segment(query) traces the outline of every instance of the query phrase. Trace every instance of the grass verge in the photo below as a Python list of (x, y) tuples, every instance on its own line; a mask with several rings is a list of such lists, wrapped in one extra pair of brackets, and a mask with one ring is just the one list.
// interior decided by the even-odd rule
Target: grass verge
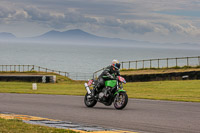
[(200, 80), (187, 80), (183, 81), (162, 81), (144, 82), (127, 83), (124, 87), (128, 92), (129, 97), (136, 98), (147, 99), (164, 100), (179, 101), (196, 102), (200, 102)]
[(23, 133), (21, 132), (26, 133), (77, 133), (77, 132), (69, 130), (63, 129), (54, 128), (37, 125), (34, 125), (25, 123), (21, 120), (18, 120), (14, 119), (8, 120), (0, 118), (0, 132), (3, 133)]
[[(129, 97), (130, 98), (152, 99), (161, 100), (183, 101), (192, 102), (200, 102), (200, 80), (186, 80), (182, 81), (162, 81), (144, 82), (140, 82), (128, 83), (124, 85), (124, 89), (126, 90)], [(19, 93), (40, 94), (47, 94), (68, 95), (85, 95), (86, 91), (84, 87), (84, 82), (58, 83), (54, 84), (48, 83), (46, 84), (42, 83), (38, 83), (38, 90), (32, 90), (32, 83), (24, 82), (0, 82), (0, 93)]]

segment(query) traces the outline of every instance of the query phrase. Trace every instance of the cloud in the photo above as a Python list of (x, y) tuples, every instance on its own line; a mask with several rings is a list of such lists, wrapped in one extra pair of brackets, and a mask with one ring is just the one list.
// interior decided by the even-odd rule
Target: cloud
[(94, 23), (98, 21), (94, 18), (85, 16), (77, 12), (76, 12), (69, 10), (65, 13), (56, 12), (52, 12), (45, 10), (38, 9), (37, 7), (32, 6), (28, 6), (21, 9), (15, 9), (9, 10), (5, 8), (0, 8), (0, 20), (4, 21), (4, 23), (9, 23), (13, 21), (25, 21), (34, 22), (48, 26), (51, 28), (64, 28), (68, 25), (73, 24), (90, 23)]
[[(199, 11), (200, 3), (196, 0), (181, 0), (177, 1), (171, 0), (166, 1), (154, 0), (149, 1), (143, 0), (108, 0), (71, 0), (67, 1), (57, 0), (9, 0), (4, 0), (0, 2), (0, 23), (9, 25), (11, 23), (16, 23), (25, 22), (31, 24), (36, 24), (40, 27), (44, 27), (50, 29), (48, 30), (55, 29), (64, 30), (72, 28), (80, 28), (84, 29), (89, 32), (106, 34), (110, 32), (113, 35), (120, 35), (115, 37), (123, 36), (121, 30), (122, 32), (133, 36), (136, 34), (141, 36), (150, 33), (159, 35), (166, 36), (172, 33), (179, 35), (183, 35), (196, 36), (200, 34), (200, 29), (199, 18), (195, 18), (192, 16), (187, 16), (175, 14), (166, 14), (172, 10), (185, 11), (195, 10)], [(167, 12), (164, 15), (163, 12)]]
[(12, 14), (16, 12), (14, 11), (9, 9), (1, 5), (0, 6), (0, 19), (8, 18), (10, 14)]
[(28, 16), (28, 15), (25, 11), (20, 9), (21, 10), (11, 9), (13, 8), (9, 9), (11, 8), (6, 8), (2, 6), (0, 6), (0, 21), (3, 23), (9, 23), (13, 21), (18, 21), (22, 20), (24, 21)]
[(122, 25), (123, 29), (126, 29), (124, 30), (131, 32), (129, 33), (133, 33), (144, 34), (150, 32), (154, 32), (155, 30), (155, 26), (152, 24), (145, 21), (139, 20), (140, 21), (136, 21), (125, 23)]
[(161, 31), (165, 31), (165, 34), (169, 34), (174, 33), (182, 35), (196, 35), (200, 34), (200, 29), (192, 24), (188, 22), (182, 23), (165, 22), (164, 22), (159, 22), (161, 23), (157, 23), (155, 24), (160, 25), (160, 29)]

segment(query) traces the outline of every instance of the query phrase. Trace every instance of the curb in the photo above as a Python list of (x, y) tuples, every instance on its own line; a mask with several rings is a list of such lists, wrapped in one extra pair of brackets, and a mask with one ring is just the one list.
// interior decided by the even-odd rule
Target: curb
[(30, 124), (34, 124), (46, 126), (51, 127), (67, 129), (78, 132), (83, 133), (89, 133), (87, 132), (96, 133), (135, 133), (137, 132), (127, 131), (111, 129), (108, 129), (96, 126), (91, 126), (79, 124), (66, 121), (62, 121), (58, 120), (45, 118), (32, 116), (26, 115), (15, 114), (11, 113), (3, 112), (4, 113), (0, 113), (0, 118), (7, 119), (17, 119), (21, 120), (26, 123)]

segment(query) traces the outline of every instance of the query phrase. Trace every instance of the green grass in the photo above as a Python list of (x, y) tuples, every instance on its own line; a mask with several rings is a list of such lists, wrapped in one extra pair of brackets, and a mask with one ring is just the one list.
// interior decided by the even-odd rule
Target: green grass
[(25, 123), (20, 120), (16, 120), (16, 119), (11, 120), (1, 119), (0, 117), (0, 133), (76, 133), (76, 132), (69, 130), (64, 129), (60, 129), (48, 127), (37, 125), (33, 125)]
[(37, 86), (38, 90), (32, 90), (32, 83), (26, 82), (0, 82), (0, 92), (9, 93), (22, 93), (39, 94), (50, 94), (67, 95), (82, 95), (86, 93), (83, 82), (65, 83), (55, 83), (57, 84), (49, 83), (37, 83)]
[[(181, 101), (196, 102), (200, 102), (200, 80), (186, 80), (182, 81), (164, 81), (142, 82), (138, 82), (128, 83), (124, 85), (124, 89), (127, 91), (129, 98), (134, 98), (151, 99), (164, 100)], [(32, 90), (32, 83), (24, 82), (0, 82), (0, 93), (20, 93), (41, 94), (47, 94), (68, 95), (85, 95), (86, 91), (84, 87), (84, 82), (75, 82), (67, 83), (67, 82), (51, 84), (53, 83), (38, 83), (38, 90)]]
[(129, 83), (124, 86), (125, 89), (127, 90), (129, 97), (136, 98), (150, 99), (163, 100), (181, 101), (194, 102), (200, 102), (200, 80), (187, 80), (183, 81), (161, 81), (145, 82), (141, 82)]

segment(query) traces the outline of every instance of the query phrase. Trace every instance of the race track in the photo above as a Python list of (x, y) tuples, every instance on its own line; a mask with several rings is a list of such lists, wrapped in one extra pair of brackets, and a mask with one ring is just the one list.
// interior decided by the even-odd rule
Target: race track
[(0, 112), (7, 112), (19, 114), (29, 115), (36, 116), (73, 122), (99, 126), (107, 128), (122, 129), (139, 132), (166, 133), (172, 132), (175, 133), (200, 133), (200, 103), (184, 102), (159, 101), (155, 100), (151, 100), (129, 99), (127, 107), (123, 110), (116, 110), (113, 105), (108, 107), (103, 105), (104, 104), (99, 103), (93, 108), (86, 108), (83, 101), (84, 97), (80, 96), (55, 95), (17, 94), (0, 93)]

